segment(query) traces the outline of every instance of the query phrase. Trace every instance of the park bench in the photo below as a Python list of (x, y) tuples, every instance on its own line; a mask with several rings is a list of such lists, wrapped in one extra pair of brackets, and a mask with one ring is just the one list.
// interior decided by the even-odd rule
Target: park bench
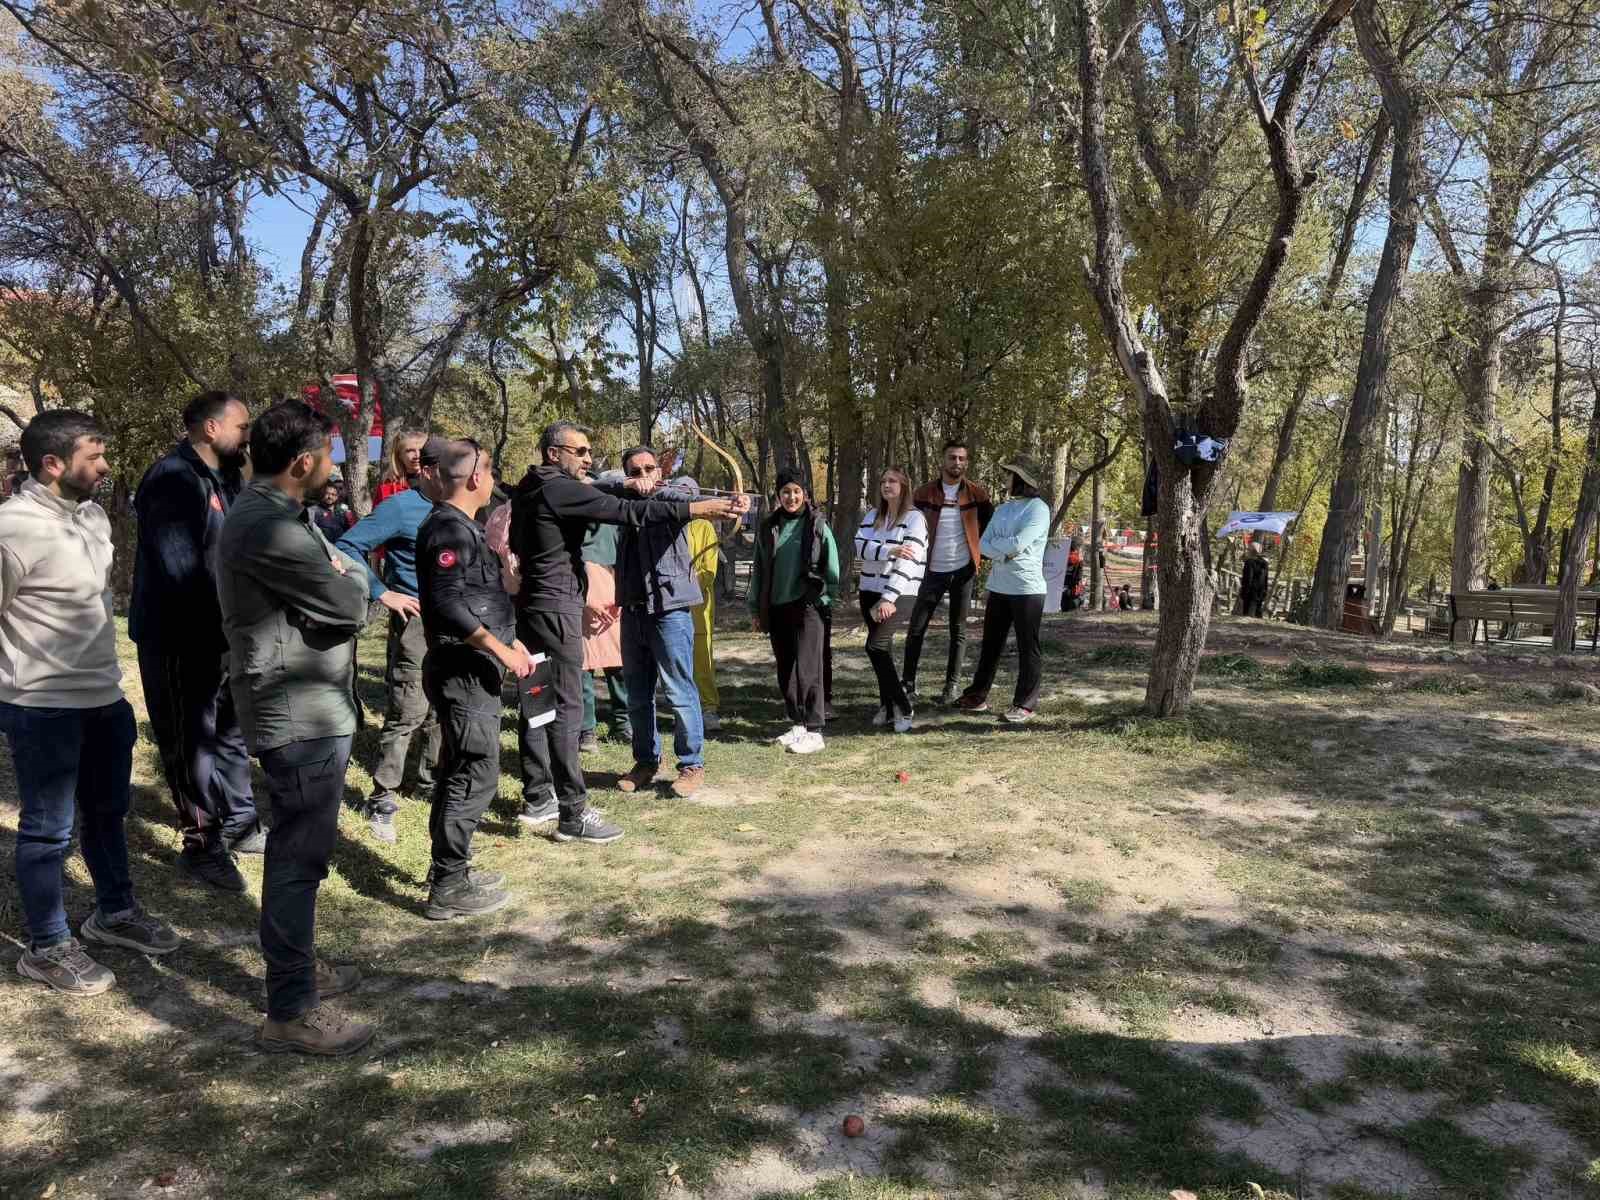
[[(1518, 624), (1531, 624), (1546, 628), (1554, 624), (1558, 592), (1553, 588), (1520, 587), (1449, 594), (1448, 601), (1452, 622), (1470, 622), (1469, 643), (1476, 640), (1477, 632), (1481, 625), (1485, 645), (1490, 641), (1489, 624), (1497, 621), (1501, 627), (1501, 638), (1514, 637)], [(1577, 596), (1577, 617), (1593, 623), (1590, 639), (1592, 653), (1600, 643), (1600, 592), (1584, 591)]]

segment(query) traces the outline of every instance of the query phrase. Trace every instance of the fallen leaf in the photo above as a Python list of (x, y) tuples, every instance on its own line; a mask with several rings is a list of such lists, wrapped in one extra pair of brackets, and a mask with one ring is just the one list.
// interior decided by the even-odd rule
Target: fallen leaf
[(1247, 1181), (1247, 1186), (1253, 1196), (1259, 1200), (1265, 1200), (1266, 1193), (1261, 1185), (1253, 1182)]
[(608, 1180), (610, 1184), (615, 1185), (617, 1181), (617, 1176), (613, 1173), (608, 1176)]
[(755, 832), (756, 828), (753, 824), (743, 823), (735, 826), (735, 831), (744, 833)]
[(616, 1052), (612, 1057), (617, 1058), (623, 1057), (627, 1053), (626, 1049), (623, 1049)]
[(49, 1200), (50, 1197), (54, 1196), (57, 1190), (57, 1185), (53, 1180), (42, 1193), (41, 1200)]
[(683, 984), (692, 982), (692, 978), (687, 976), (675, 975), (667, 978), (666, 982), (670, 985)]
[(1169, 1200), (1198, 1200), (1196, 1193), (1185, 1189), (1173, 1189), (1169, 1194)]
[(630, 1107), (632, 1114), (636, 1117), (644, 1116), (645, 1106), (642, 1098), (635, 1096), (630, 1103)]
[(168, 1171), (161, 1174), (155, 1177), (155, 1185), (162, 1188), (169, 1188), (175, 1185), (177, 1178), (176, 1173)]
[(597, 1102), (598, 1098), (596, 1094), (590, 1093), (588, 1094), (584, 1094), (581, 1098), (583, 1102)]

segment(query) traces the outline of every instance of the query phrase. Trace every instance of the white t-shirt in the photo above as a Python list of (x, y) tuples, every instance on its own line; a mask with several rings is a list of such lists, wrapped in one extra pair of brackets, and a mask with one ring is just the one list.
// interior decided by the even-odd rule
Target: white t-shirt
[(944, 504), (940, 511), (928, 570), (944, 573), (960, 570), (972, 561), (964, 530), (961, 511), (957, 501), (960, 485), (943, 484)]

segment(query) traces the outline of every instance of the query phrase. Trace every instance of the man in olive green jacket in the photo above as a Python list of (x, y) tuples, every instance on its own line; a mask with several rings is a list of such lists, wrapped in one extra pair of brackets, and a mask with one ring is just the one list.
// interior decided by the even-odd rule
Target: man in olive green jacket
[(262, 1049), (326, 1055), (350, 1054), (370, 1042), (374, 1029), (338, 1016), (321, 1001), (355, 986), (360, 974), (354, 967), (332, 967), (316, 960), (314, 935), (317, 890), (326, 876), (359, 709), (354, 695), (355, 637), (366, 621), (369, 579), (363, 563), (333, 548), (305, 512), (305, 498), (317, 496), (332, 472), (330, 421), (307, 405), (293, 399), (274, 405), (255, 420), (250, 437), (254, 479), (230, 508), (218, 542), (218, 592), (229, 649), (231, 685), (241, 728), (268, 781), (273, 820), (267, 839), (260, 930), (267, 980), (267, 1018), (259, 1036)]

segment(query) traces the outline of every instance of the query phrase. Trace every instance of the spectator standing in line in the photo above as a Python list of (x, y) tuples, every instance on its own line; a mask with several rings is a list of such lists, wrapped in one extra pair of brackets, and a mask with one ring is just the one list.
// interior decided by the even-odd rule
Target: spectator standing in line
[(489, 503), (493, 487), (487, 456), (475, 441), (466, 438), (442, 446), (437, 463), (437, 489), (442, 499), (420, 529), (417, 543), (419, 592), (428, 647), (423, 672), (428, 699), (436, 707), (445, 742), (430, 813), (432, 869), (426, 916), (433, 921), (475, 916), (496, 911), (511, 900), (500, 875), (471, 868), (473, 834), (498, 790), (503, 679), (508, 669), (520, 680), (533, 670), (529, 655), (514, 635), (514, 604), (502, 585), (500, 563), (474, 515)]
[(114, 973), (91, 957), (72, 935), (65, 910), (63, 870), (77, 822), (80, 848), (96, 892), (96, 909), (80, 926), (84, 940), (153, 955), (167, 954), (180, 944), (174, 931), (139, 907), (132, 885), (125, 832), (136, 731), (135, 714), (121, 692), (110, 580), (113, 553), (109, 517), (91, 498), (109, 473), (103, 432), (88, 414), (57, 408), (36, 416), (22, 432), (21, 451), (30, 476), (0, 511), (0, 730), (9, 742), (20, 804), (15, 865), (28, 944), (17, 962), (17, 973), (73, 997), (96, 995), (115, 985)]
[(322, 488), (317, 503), (307, 506), (310, 518), (331, 542), (336, 542), (358, 521), (354, 511), (344, 500), (342, 490), (337, 481), (331, 481)]
[(914, 710), (893, 660), (893, 632), (911, 608), (925, 568), (927, 545), (927, 521), (912, 504), (909, 479), (902, 470), (890, 467), (881, 476), (878, 503), (864, 518), (855, 537), (855, 553), (860, 562), (860, 607), (868, 630), (866, 652), (878, 681), (880, 706), (871, 723), (877, 727), (891, 723), (896, 733), (908, 732), (914, 725)]
[(1028, 458), (1019, 458), (1000, 466), (1010, 474), (1010, 498), (997, 508), (981, 542), (981, 551), (992, 563), (987, 583), (984, 629), (978, 669), (958, 705), (966, 712), (988, 712), (988, 694), (1009, 636), (1014, 630), (1018, 649), (1018, 665), (1012, 705), (1003, 715), (1007, 722), (1020, 724), (1031, 720), (1036, 709), (1042, 674), (1040, 635), (1046, 590), (1043, 566), (1050, 516), (1049, 507), (1039, 495), (1043, 474), (1039, 465)]
[(948, 706), (958, 695), (967, 639), (966, 623), (972, 600), (979, 559), (979, 540), (994, 510), (986, 489), (968, 479), (969, 453), (965, 443), (954, 439), (944, 444), (940, 476), (916, 490), (912, 501), (927, 523), (929, 542), (926, 570), (921, 579), (906, 635), (903, 680), (907, 697), (916, 704), (917, 675), (926, 629), (945, 595), (949, 595), (949, 645), (944, 683), (938, 702)]
[(423, 448), (429, 438), (425, 432), (412, 430), (403, 432), (395, 439), (391, 448), (389, 460), (385, 467), (376, 490), (373, 503), (375, 508), (391, 497), (401, 494), (415, 486), (421, 473)]
[[(616, 568), (618, 553), (617, 525), (595, 523), (586, 537), (581, 550), (587, 582), (583, 619), (583, 667), (582, 684), (583, 717), (580, 751), (587, 754), (599, 750), (595, 672), (601, 672), (607, 686), (609, 735), (611, 740), (633, 742), (622, 660), (621, 609), (617, 602)], [(624, 477), (620, 471), (602, 474), (599, 483), (620, 484)]]
[[(720, 561), (720, 539), (716, 525), (702, 517), (688, 523), (685, 533), (693, 569), (703, 600), (692, 611), (694, 626), (694, 678), (701, 704), (704, 731), (710, 734), (720, 729), (720, 695), (716, 680), (714, 650), (716, 588)], [(681, 479), (674, 482), (697, 496), (700, 490), (693, 480)]]
[(233, 671), (231, 684), (244, 735), (266, 778), (275, 820), (268, 832), (259, 935), (266, 967), (267, 1013), (258, 1041), (264, 1051), (329, 1055), (353, 1054), (373, 1039), (374, 1027), (346, 1019), (323, 1002), (358, 985), (358, 969), (324, 963), (315, 954), (316, 901), (335, 839), (345, 773), (359, 716), (354, 693), (355, 639), (365, 622), (369, 599), (367, 567), (329, 543), (305, 513), (305, 497), (318, 494), (332, 472), (332, 421), (299, 400), (275, 403), (255, 420), (250, 437), (255, 475), (228, 513), (218, 545), (218, 590)]
[(247, 884), (234, 859), (235, 852), (262, 853), (265, 843), (253, 798), (249, 757), (232, 698), (215, 569), (215, 552), (226, 514), (239, 493), (249, 431), (249, 411), (239, 399), (224, 391), (207, 391), (183, 409), (185, 437), (146, 471), (136, 490), (137, 539), (129, 619), (129, 637), (136, 643), (142, 687), (165, 778), (178, 813), (183, 842), (178, 867), (191, 877), (227, 892), (244, 893)]
[[(521, 582), (517, 600), (519, 638), (532, 654), (549, 654), (555, 701), (554, 720), (540, 727), (545, 736), (532, 742), (543, 773), (553, 781), (560, 807), (555, 840), (605, 844), (622, 837), (622, 831), (589, 805), (580, 763), (582, 643), (581, 624), (586, 578), (580, 551), (591, 524), (600, 522), (634, 528), (657, 523), (680, 527), (695, 515), (733, 516), (739, 509), (731, 500), (686, 501), (645, 498), (656, 484), (645, 474), (628, 480), (615, 491), (598, 489), (587, 482), (593, 455), (588, 430), (571, 422), (557, 421), (541, 432), (539, 465), (531, 469), (519, 485), (513, 501), (509, 547), (520, 565)], [(522, 721), (527, 724), (526, 697)]]
[(790, 728), (775, 740), (790, 752), (809, 755), (825, 748), (822, 732), (825, 721), (825, 628), (822, 615), (837, 599), (840, 575), (838, 549), (827, 522), (809, 500), (798, 472), (781, 470), (777, 477), (777, 502), (771, 514), (759, 525), (749, 590), (749, 607), (755, 629), (769, 633), (776, 663), (778, 679)]
[[(357, 522), (336, 544), (346, 554), (359, 558), (382, 551), (382, 568), (369, 573), (370, 597), (389, 611), (385, 679), (387, 694), (385, 717), (372, 774), (373, 784), (365, 812), (370, 830), (377, 840), (389, 843), (396, 841), (395, 819), (409, 755), (416, 733), (421, 733), (414, 794), (432, 796), (441, 741), (438, 723), (423, 689), (422, 666), (427, 647), (421, 622), (416, 563), (416, 539), (422, 524), (433, 512), (432, 462), (423, 470), (424, 449), (418, 449), (418, 469), (407, 488)], [(432, 438), (425, 446), (434, 460), (444, 439)]]

